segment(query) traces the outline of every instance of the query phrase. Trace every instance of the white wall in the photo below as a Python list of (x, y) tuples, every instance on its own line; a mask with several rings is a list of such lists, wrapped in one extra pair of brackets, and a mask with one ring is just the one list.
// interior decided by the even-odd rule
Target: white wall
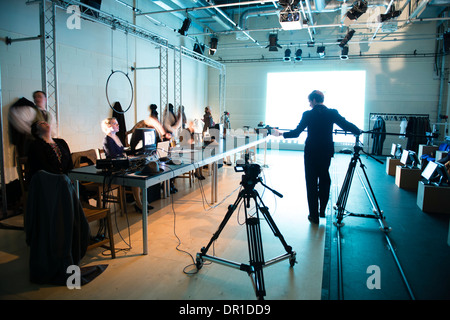
[[(364, 130), (368, 130), (369, 113), (396, 113), (429, 114), (432, 124), (438, 120), (438, 107), (440, 80), (436, 74), (434, 57), (421, 57), (420, 54), (435, 52), (435, 40), (381, 43), (374, 43), (365, 49), (364, 54), (367, 58), (355, 57), (345, 61), (325, 57), (324, 59), (305, 59), (301, 62), (264, 62), (260, 56), (283, 57), (284, 48), (276, 53), (269, 53), (266, 48), (258, 49), (240, 50), (239, 57), (242, 62), (233, 61), (230, 50), (220, 51), (220, 39), (219, 48), (216, 55), (226, 62), (226, 104), (225, 109), (230, 112), (231, 123), (234, 130), (246, 126), (255, 127), (259, 122), (265, 120), (267, 72), (331, 71), (348, 70), (366, 70), (366, 92)], [(412, 26), (410, 32), (425, 33), (432, 33), (436, 31), (434, 23)], [(217, 100), (216, 88), (217, 81), (210, 70), (210, 87), (209, 104)], [(388, 132), (400, 132), (399, 123), (387, 123)], [(447, 84), (444, 89), (442, 114), (446, 114), (447, 108), (446, 98)], [(313, 56), (316, 48), (303, 49), (303, 57)], [(384, 154), (389, 154), (392, 141), (387, 139), (384, 145)], [(419, 54), (415, 57), (395, 57), (396, 54), (411, 54), (415, 51)], [(359, 52), (360, 44), (350, 44), (350, 52)], [(294, 99), (298, 99), (303, 102), (308, 98), (296, 96), (295, 92), (279, 94), (291, 94)], [(351, 99), (352, 95), (352, 87), (342, 93)], [(327, 101), (325, 96), (325, 105), (334, 108), (333, 101)], [(328, 55), (336, 57), (337, 51), (333, 54), (331, 49), (327, 49)], [(368, 58), (372, 55), (380, 55), (380, 57)], [(266, 123), (276, 127), (277, 123)], [(366, 146), (368, 137), (364, 136)], [(391, 55), (387, 59), (382, 55)], [(255, 62), (244, 62), (248, 59)], [(398, 143), (404, 142), (395, 138)]]
[[(107, 78), (111, 73), (111, 69), (120, 70), (128, 74), (136, 91), (131, 109), (124, 114), (128, 131), (135, 123), (149, 116), (149, 104), (154, 103), (160, 107), (159, 70), (137, 70), (135, 75), (129, 68), (134, 64), (139, 67), (159, 66), (159, 48), (154, 44), (119, 31), (112, 31), (110, 27), (82, 19), (80, 29), (68, 29), (66, 23), (69, 14), (57, 8), (56, 31), (59, 108), (59, 136), (67, 141), (72, 152), (102, 147), (103, 134), (99, 123), (105, 118), (111, 116), (112, 112), (107, 100), (105, 91)], [(32, 92), (42, 88), (41, 75), (40, 40), (22, 42), (15, 42), (8, 46), (2, 41), (0, 45), (0, 54), (4, 147), (6, 167), (5, 172), (7, 182), (16, 178), (16, 173), (13, 161), (13, 148), (9, 142), (7, 117), (9, 108), (17, 99), (23, 97), (32, 100)], [(0, 38), (9, 37), (13, 39), (35, 36), (39, 34), (39, 10), (38, 4), (25, 5), (26, 0), (18, 1), (0, 0)], [(188, 118), (200, 118), (207, 103), (207, 95), (208, 67), (192, 59), (182, 58), (183, 78), (183, 95), (182, 100)], [(176, 46), (181, 45), (192, 48), (192, 44), (173, 30), (182, 25), (179, 19), (171, 18), (164, 22), (174, 29), (157, 26), (140, 17), (138, 22)], [(127, 18), (132, 21), (129, 10), (113, 1), (103, 1), (102, 10)], [(173, 104), (174, 96), (174, 80), (173, 53), (169, 49), (168, 74), (169, 92), (168, 101)], [(129, 85), (122, 88), (107, 88), (119, 96), (128, 97)], [(121, 101), (122, 107), (127, 108), (129, 99), (124, 98), (125, 102)]]

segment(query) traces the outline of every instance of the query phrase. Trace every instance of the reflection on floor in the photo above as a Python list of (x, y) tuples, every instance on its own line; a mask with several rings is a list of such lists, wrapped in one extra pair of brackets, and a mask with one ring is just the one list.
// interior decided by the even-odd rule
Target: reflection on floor
[[(387, 224), (391, 229), (388, 236), (394, 251), (393, 255), (384, 233), (380, 228), (378, 220), (370, 218), (348, 216), (343, 219), (344, 226), (340, 228), (343, 291), (340, 297), (338, 290), (338, 271), (337, 229), (333, 224), (332, 218), (327, 221), (327, 238), (325, 248), (324, 279), (323, 283), (324, 287), (322, 299), (371, 300), (450, 299), (450, 278), (448, 274), (450, 267), (450, 247), (448, 243), (450, 208), (448, 214), (423, 213), (417, 205), (417, 192), (398, 188), (395, 182), (395, 177), (386, 174), (385, 167), (372, 159), (362, 155), (361, 159), (366, 168), (368, 179), (373, 189), (376, 200), (385, 217)], [(353, 177), (346, 207), (347, 213), (372, 215), (372, 207), (358, 177), (357, 172), (362, 172), (358, 169)], [(331, 193), (332, 203), (336, 203), (350, 160), (350, 156), (336, 155), (332, 169), (333, 189)]]

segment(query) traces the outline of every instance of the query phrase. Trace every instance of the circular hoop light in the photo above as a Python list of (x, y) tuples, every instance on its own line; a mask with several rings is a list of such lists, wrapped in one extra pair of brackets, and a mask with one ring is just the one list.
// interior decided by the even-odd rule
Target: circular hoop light
[[(106, 85), (106, 96), (109, 106), (116, 112), (122, 114), (126, 113), (130, 108), (132, 104), (133, 100), (133, 86), (131, 81), (127, 74), (122, 71), (118, 70), (114, 70), (116, 71), (112, 71), (107, 80)], [(119, 111), (114, 109), (114, 107), (111, 103), (109, 99), (108, 92), (108, 88), (109, 82), (111, 78), (115, 73), (121, 74), (125, 76), (130, 86), (131, 92), (131, 99), (129, 104), (127, 108), (123, 111)]]

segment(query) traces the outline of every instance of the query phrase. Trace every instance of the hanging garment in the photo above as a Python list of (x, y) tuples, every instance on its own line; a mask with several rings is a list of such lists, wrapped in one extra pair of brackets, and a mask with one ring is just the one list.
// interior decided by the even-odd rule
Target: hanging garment
[(402, 135), (398, 137), (401, 139), (405, 139), (404, 133), (405, 135), (406, 133), (407, 122), (406, 118), (404, 118), (401, 120), (400, 127), (400, 133)]
[(373, 139), (372, 154), (377, 155), (382, 155), (383, 149), (383, 145), (386, 138), (386, 131), (385, 122), (383, 118), (379, 116), (375, 122), (372, 131), (373, 131), (372, 136)]
[(431, 132), (431, 126), (428, 117), (410, 117), (406, 129), (406, 133), (408, 138), (407, 143), (406, 149), (417, 153), (419, 144), (427, 144), (426, 132)]

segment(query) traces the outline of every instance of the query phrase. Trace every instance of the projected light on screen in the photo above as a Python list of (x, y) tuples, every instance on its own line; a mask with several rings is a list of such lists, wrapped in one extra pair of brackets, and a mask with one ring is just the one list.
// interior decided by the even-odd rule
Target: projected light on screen
[[(330, 108), (337, 109), (342, 116), (363, 130), (365, 98), (365, 71), (320, 71), (318, 72), (294, 72), (268, 73), (267, 80), (266, 115), (266, 124), (284, 129), (294, 129), (298, 124), (304, 112), (311, 109), (307, 97), (314, 90), (319, 90), (323, 92), (325, 96), (324, 105)], [(354, 136), (350, 135), (334, 135), (334, 142), (354, 142)], [(306, 131), (300, 135), (298, 142), (303, 144), (306, 138)], [(340, 129), (336, 124), (334, 129)]]

